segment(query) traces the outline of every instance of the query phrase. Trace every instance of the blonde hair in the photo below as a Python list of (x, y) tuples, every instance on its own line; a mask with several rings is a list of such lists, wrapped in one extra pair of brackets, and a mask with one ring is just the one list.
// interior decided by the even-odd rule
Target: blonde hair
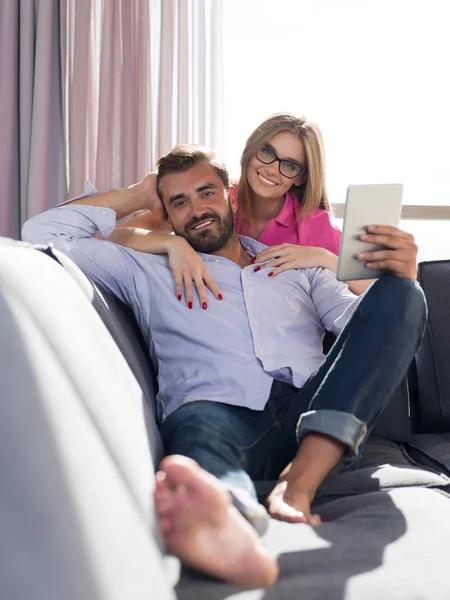
[(253, 193), (247, 179), (247, 171), (250, 161), (261, 147), (277, 134), (286, 131), (294, 134), (303, 142), (306, 158), (306, 166), (305, 180), (300, 186), (294, 186), (289, 190), (297, 197), (300, 208), (298, 212), (299, 218), (308, 216), (316, 209), (331, 210), (326, 190), (325, 177), (325, 163), (322, 136), (318, 127), (302, 116), (298, 116), (288, 113), (279, 113), (271, 116), (258, 126), (249, 137), (241, 157), (241, 175), (238, 187), (238, 232), (243, 232), (251, 227), (251, 204)]

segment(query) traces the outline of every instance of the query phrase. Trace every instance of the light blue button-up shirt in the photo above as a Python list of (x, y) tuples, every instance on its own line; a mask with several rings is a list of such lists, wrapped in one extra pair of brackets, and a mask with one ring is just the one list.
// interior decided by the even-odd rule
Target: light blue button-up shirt
[[(159, 389), (157, 401), (163, 419), (184, 403), (196, 400), (209, 400), (262, 411), (267, 401), (274, 378), (301, 387), (323, 360), (322, 343), (325, 329), (339, 333), (353, 310), (357, 299), (344, 284), (337, 281), (333, 272), (322, 268), (289, 270), (273, 278), (267, 277), (268, 269), (254, 272), (254, 265), (242, 268), (226, 258), (200, 253), (210, 273), (221, 289), (223, 300), (218, 302), (208, 290), (208, 309), (204, 310), (195, 303), (192, 311), (176, 299), (174, 279), (167, 256), (142, 253), (92, 237), (98, 230), (105, 239), (110, 235), (116, 224), (115, 212), (108, 208), (80, 205), (69, 205), (52, 209), (27, 221), (22, 232), (24, 240), (32, 243), (51, 244), (66, 254), (91, 278), (108, 289), (131, 307), (138, 321), (158, 371)], [(252, 256), (266, 247), (251, 238), (241, 237), (241, 243)]]

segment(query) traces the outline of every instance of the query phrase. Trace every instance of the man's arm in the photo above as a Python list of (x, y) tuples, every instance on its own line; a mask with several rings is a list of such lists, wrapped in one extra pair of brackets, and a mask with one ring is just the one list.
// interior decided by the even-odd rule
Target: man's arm
[[(367, 234), (361, 234), (360, 239), (386, 246), (389, 249), (358, 254), (358, 259), (365, 262), (369, 268), (384, 269), (393, 276), (409, 279), (415, 282), (417, 270), (417, 255), (418, 249), (413, 236), (395, 227), (387, 226), (369, 226)], [(330, 280), (329, 271), (323, 270), (317, 270), (310, 281), (312, 298), (319, 316), (325, 328), (337, 334), (341, 331), (357, 304), (357, 300), (344, 283)]]
[(67, 255), (93, 280), (107, 288), (122, 300), (130, 304), (136, 301), (137, 286), (136, 271), (133, 267), (135, 260), (133, 251), (114, 244), (96, 239), (94, 235), (99, 231), (104, 238), (108, 237), (115, 227), (116, 219), (115, 211), (105, 205), (102, 198), (98, 206), (94, 204), (98, 196), (90, 196), (47, 211), (27, 221), (22, 228), (22, 239), (31, 243), (50, 244)]
[(133, 213), (143, 210), (151, 210), (153, 206), (154, 180), (154, 174), (148, 174), (142, 181), (125, 188), (118, 189), (103, 193), (79, 197), (66, 203), (65, 206), (94, 206), (108, 208), (115, 212), (117, 221)]
[(310, 291), (313, 303), (316, 309), (318, 315), (323, 325), (326, 330), (338, 335), (343, 328), (359, 302), (363, 296), (356, 296), (351, 292), (346, 283), (338, 281), (334, 273), (327, 269), (316, 269), (310, 271)]

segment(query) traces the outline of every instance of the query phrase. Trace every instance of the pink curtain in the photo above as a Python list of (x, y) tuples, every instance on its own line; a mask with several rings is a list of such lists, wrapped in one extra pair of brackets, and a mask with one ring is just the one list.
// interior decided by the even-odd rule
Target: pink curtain
[(141, 179), (155, 167), (157, 157), (166, 152), (177, 142), (191, 142), (210, 146), (222, 154), (222, 49), (221, 26), (222, 0), (20, 0), (0, 0), (0, 70), (3, 78), (0, 87), (0, 179), (3, 185), (0, 200), (0, 236), (19, 237), (21, 224), (28, 218), (53, 206), (82, 190), (85, 181), (89, 180), (102, 190), (127, 186)]
[(67, 110), (67, 149), (69, 160), (69, 194), (78, 193), (87, 178), (102, 190), (126, 186), (139, 180), (156, 165), (156, 159), (178, 142), (191, 142), (212, 146), (220, 152), (222, 141), (221, 109), (222, 77), (221, 0), (100, 0), (90, 3), (67, 0), (68, 26), (65, 98)]
[(62, 95), (60, 5), (58, 0), (26, 0), (19, 3), (15, 0), (0, 0), (0, 71), (1, 75), (0, 98), (0, 179), (2, 186), (0, 201), (0, 235), (19, 238), (21, 225), (26, 219), (54, 205), (67, 195), (65, 163)]

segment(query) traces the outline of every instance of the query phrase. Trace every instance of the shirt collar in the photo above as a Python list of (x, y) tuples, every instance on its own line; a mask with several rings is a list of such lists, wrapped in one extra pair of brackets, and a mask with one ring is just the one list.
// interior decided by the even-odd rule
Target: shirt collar
[[(249, 237), (241, 235), (238, 235), (239, 240), (246, 251), (251, 255), (256, 256), (260, 252), (266, 248), (267, 246)], [(199, 252), (199, 253), (205, 261), (217, 260), (222, 258), (224, 258), (216, 255), (203, 253)], [(229, 259), (224, 259), (227, 261)]]

